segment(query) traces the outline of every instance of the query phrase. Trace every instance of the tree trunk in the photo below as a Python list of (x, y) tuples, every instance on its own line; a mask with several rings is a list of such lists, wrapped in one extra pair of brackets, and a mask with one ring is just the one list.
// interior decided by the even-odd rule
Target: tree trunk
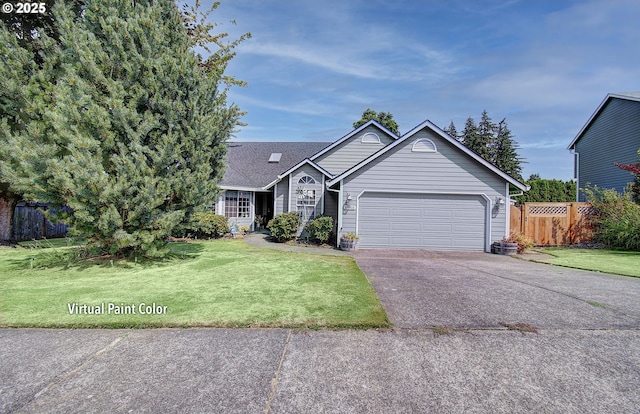
[(4, 193), (0, 193), (0, 241), (8, 241), (13, 239), (12, 228), (14, 210), (16, 205), (19, 199), (11, 194)]

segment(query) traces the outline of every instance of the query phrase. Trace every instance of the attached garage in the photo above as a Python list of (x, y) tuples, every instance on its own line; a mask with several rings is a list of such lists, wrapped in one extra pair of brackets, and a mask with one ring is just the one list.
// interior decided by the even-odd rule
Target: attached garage
[(419, 248), (439, 250), (471, 250), (484, 251), (488, 243), (490, 216), (488, 212), (488, 200), (481, 195), (467, 194), (435, 194), (380, 192), (363, 192), (357, 200), (357, 232), (360, 237), (359, 245), (363, 248), (380, 248), (392, 246), (396, 248)]

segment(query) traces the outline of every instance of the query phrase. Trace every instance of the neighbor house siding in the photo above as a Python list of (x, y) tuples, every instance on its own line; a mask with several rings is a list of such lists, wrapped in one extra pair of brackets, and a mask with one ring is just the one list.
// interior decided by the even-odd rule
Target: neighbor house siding
[[(585, 188), (587, 184), (596, 185), (601, 188), (612, 188), (619, 192), (623, 191), (627, 184), (633, 181), (633, 177), (630, 173), (615, 166), (614, 162), (625, 164), (638, 163), (637, 151), (640, 147), (640, 102), (616, 98), (612, 98), (603, 108), (575, 144), (575, 152), (579, 153), (578, 170), (578, 187)], [(579, 192), (578, 201), (585, 201), (583, 192)]]
[[(506, 185), (504, 180), (469, 156), (433, 132), (426, 129), (417, 133), (405, 142), (360, 169), (344, 179), (343, 195), (346, 199), (350, 193), (354, 201), (363, 190), (381, 192), (389, 191), (413, 193), (456, 194), (483, 194), (489, 197), (491, 212), (491, 230), (490, 239), (494, 241), (502, 239), (508, 231), (506, 227), (506, 209), (504, 205), (498, 210), (494, 210), (495, 197), (501, 197), (506, 200)], [(420, 138), (428, 138), (436, 144), (437, 152), (412, 152), (413, 143)], [(343, 227), (339, 233), (356, 231), (356, 210), (350, 210), (343, 213)]]
[[(394, 141), (394, 139), (374, 126), (369, 126), (360, 132), (314, 160), (316, 163), (329, 172), (336, 175), (345, 171), (353, 166), (381, 149), (388, 144)], [(381, 144), (369, 143), (362, 143), (361, 140), (363, 135), (368, 133), (375, 133), (380, 139)]]

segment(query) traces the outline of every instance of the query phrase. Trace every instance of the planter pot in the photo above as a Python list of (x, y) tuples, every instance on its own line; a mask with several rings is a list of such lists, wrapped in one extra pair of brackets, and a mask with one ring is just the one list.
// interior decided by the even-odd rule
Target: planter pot
[(501, 254), (506, 255), (512, 255), (517, 254), (518, 244), (519, 243), (513, 243), (501, 242), (500, 245), (501, 250)]
[(502, 253), (501, 244), (500, 242), (493, 242), (491, 246), (491, 252), (494, 254), (500, 254)]
[(349, 240), (341, 239), (340, 242), (340, 249), (346, 251), (351, 251), (356, 249), (357, 244), (357, 240)]

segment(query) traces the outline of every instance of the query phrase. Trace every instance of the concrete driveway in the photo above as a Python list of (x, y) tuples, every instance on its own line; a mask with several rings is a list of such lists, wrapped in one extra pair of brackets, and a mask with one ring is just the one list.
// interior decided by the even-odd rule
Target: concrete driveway
[(575, 270), (534, 263), (509, 257), (476, 253), (419, 251), (394, 251), (364, 250), (357, 253), (356, 258), (358, 265), (369, 277), (394, 325), (401, 328), (428, 328), (434, 326), (477, 329), (498, 328), (502, 323), (527, 323), (542, 329), (640, 329), (640, 279)]
[[(362, 251), (355, 257), (370, 278), (396, 327), (388, 331), (315, 331), (280, 329), (238, 329), (76, 330), (0, 329), (0, 412), (97, 412), (344, 413), (530, 413), (626, 413), (640, 411), (640, 333), (639, 326), (640, 280), (551, 267), (486, 254)], [(537, 334), (508, 330), (499, 323), (528, 323), (539, 329)], [(435, 326), (460, 328), (455, 330), (431, 329)]]

